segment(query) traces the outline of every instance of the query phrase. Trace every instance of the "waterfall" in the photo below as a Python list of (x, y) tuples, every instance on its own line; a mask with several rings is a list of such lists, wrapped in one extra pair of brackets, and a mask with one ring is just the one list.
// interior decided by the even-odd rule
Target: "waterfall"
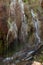
[[(10, 4), (10, 9), (11, 15), (13, 15), (15, 19), (15, 21), (17, 16), (16, 15), (20, 15), (21, 19), (22, 20), (23, 20), (24, 12), (24, 2), (23, 4), (22, 0), (12, 0)], [(18, 10), (18, 14), (17, 12), (16, 10)], [(16, 14), (16, 13), (17, 13), (17, 14)]]
[(39, 31), (38, 23), (39, 21), (36, 14), (34, 14), (34, 12), (31, 8), (31, 12), (33, 19), (34, 26), (36, 30), (35, 33), (36, 38), (38, 39), (38, 43), (40, 43)]
[[(28, 33), (27, 33), (27, 28), (28, 28), (27, 22), (26, 22), (26, 18), (24, 13), (24, 4), (23, 3), (22, 0), (12, 0), (10, 4), (10, 13), (12, 17), (14, 18), (14, 20), (11, 20), (11, 22), (8, 22), (9, 26), (8, 34), (7, 34), (7, 41), (9, 39), (9, 35), (10, 35), (10, 38), (11, 38), (11, 35), (10, 34), (12, 34), (13, 38), (14, 38), (14, 40), (18, 38), (18, 31), (19, 31), (18, 29), (18, 25), (19, 25), (19, 28), (21, 24), (20, 33), (19, 33), (19, 38), (21, 43), (23, 42), (23, 43), (26, 43), (26, 39), (28, 35)], [(6, 61), (12, 60), (12, 58), (8, 58), (8, 57), (3, 62), (6, 62)], [(11, 42), (11, 39), (10, 39), (10, 42)], [(17, 9), (16, 6), (17, 6)], [(17, 44), (15, 43), (15, 44)], [(17, 5), (18, 5), (18, 6)], [(18, 19), (19, 19), (19, 20)], [(25, 45), (24, 45), (25, 46)]]
[[(14, 39), (16, 39), (17, 38), (18, 29), (17, 29), (16, 23), (14, 22), (11, 23), (9, 22), (9, 26), (10, 26), (9, 30), (8, 30), (7, 39), (6, 40), (7, 40), (7, 42), (10, 42), (11, 41), (11, 39), (14, 40), (11, 38), (11, 35), (13, 36)], [(10, 38), (9, 35), (10, 35)], [(10, 35), (10, 34), (12, 34)]]
[[(17, 0), (11, 0), (11, 3), (10, 3), (10, 13), (12, 18), (11, 19), (13, 19), (14, 18), (14, 20), (11, 21), (11, 23), (9, 21), (8, 24), (10, 28), (9, 27), (8, 34), (7, 34), (7, 40), (8, 40), (8, 37), (11, 31), (13, 35), (15, 40), (17, 38), (17, 34), (18, 34), (18, 28), (20, 28), (22, 22), (23, 21), (23, 16), (24, 16), (24, 6), (23, 6), (23, 3), (22, 0), (19, 0), (17, 1)], [(17, 9), (16, 6), (17, 6)], [(16, 4), (18, 4), (16, 5)], [(18, 5), (18, 6), (17, 5)]]
[[(12, 21), (16, 23), (13, 23), (14, 24), (16, 24), (16, 27), (19, 32), (18, 28), (22, 29), (20, 30), (21, 32), (19, 34), (19, 39), (23, 38), (22, 39), (21, 41), (24, 40), (24, 42), (27, 35), (27, 30), (28, 26), (26, 22), (26, 18), (24, 12), (24, 4), (22, 0), (12, 0), (10, 4), (10, 11), (11, 15), (14, 19), (14, 21)], [(12, 28), (12, 24), (10, 26), (10, 30)], [(12, 31), (14, 30), (15, 31), (13, 28)], [(16, 34), (17, 34), (17, 33), (16, 32)]]

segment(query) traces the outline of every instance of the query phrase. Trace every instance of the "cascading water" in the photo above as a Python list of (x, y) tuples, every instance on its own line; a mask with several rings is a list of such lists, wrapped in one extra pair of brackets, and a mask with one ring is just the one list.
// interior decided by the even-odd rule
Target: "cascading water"
[[(21, 32), (19, 33), (19, 39), (21, 39), (20, 41), (22, 42), (22, 39), (24, 43), (26, 41), (26, 37), (28, 34), (27, 34), (27, 29), (28, 27), (27, 27), (27, 22), (26, 22), (25, 14), (24, 14), (24, 4), (23, 4), (22, 0), (12, 0), (10, 4), (10, 15), (11, 15), (11, 19), (14, 18), (13, 20), (11, 20), (11, 23), (10, 22), (7, 23), (9, 24), (9, 30), (8, 30), (8, 34), (7, 34), (7, 42), (10, 34), (11, 32), (14, 37), (12, 38), (17, 39), (18, 37), (17, 34), (19, 30), (18, 29), (20, 27), (21, 24), (21, 28), (20, 29), (21, 29)], [(5, 61), (8, 61), (9, 59), (8, 57), (5, 59)], [(17, 5), (18, 5), (18, 6)], [(17, 6), (17, 7), (16, 7)], [(11, 41), (11, 40), (10, 40)], [(16, 44), (16, 43), (15, 43)]]
[(39, 28), (38, 23), (39, 21), (36, 14), (35, 15), (33, 10), (31, 10), (31, 12), (33, 20), (34, 26), (36, 30), (35, 32), (35, 36), (38, 40), (38, 42), (36, 44), (41, 42), (39, 35)]
[[(10, 12), (11, 12), (11, 16), (14, 17), (14, 20), (16, 22), (16, 25), (17, 25), (17, 23), (22, 23), (24, 17), (24, 6), (22, 0), (12, 0), (11, 4), (10, 4)], [(18, 21), (17, 21), (18, 18)], [(18, 22), (19, 21), (19, 22)]]
[[(9, 31), (8, 29), (7, 40), (9, 43), (8, 39), (9, 39), (10, 32), (12, 34), (14, 39), (18, 38), (17, 37), (17, 34), (18, 30), (16, 25), (15, 22), (11, 22), (13, 23), (8, 23), (10, 26)], [(10, 40), (11, 42), (11, 39)]]
[[(24, 15), (24, 8), (23, 8), (22, 0), (18, 0), (18, 1), (17, 0), (12, 0), (10, 4), (10, 14), (12, 18), (11, 19), (14, 18), (14, 20), (12, 20), (12, 23), (8, 22), (9, 26), (11, 27), (9, 28), (8, 35), (7, 35), (7, 40), (10, 33), (10, 32), (12, 32), (12, 35), (14, 33), (13, 37), (14, 36), (14, 39), (16, 39), (17, 38), (17, 33), (19, 32), (17, 31), (20, 26), (23, 20), (23, 15)], [(18, 7), (16, 8), (16, 6)], [(18, 4), (16, 5), (16, 4)], [(18, 6), (17, 5), (18, 5)], [(17, 10), (18, 10), (18, 11)]]
[[(27, 35), (27, 23), (26, 22), (25, 14), (24, 14), (24, 3), (22, 2), (22, 0), (12, 0), (10, 5), (10, 13), (11, 13), (11, 17), (13, 17), (14, 18), (14, 21), (16, 25), (19, 32), (19, 36), (18, 37), (19, 37), (19, 39), (21, 39), (21, 41), (23, 40), (24, 42)], [(21, 38), (22, 38), (22, 39)]]

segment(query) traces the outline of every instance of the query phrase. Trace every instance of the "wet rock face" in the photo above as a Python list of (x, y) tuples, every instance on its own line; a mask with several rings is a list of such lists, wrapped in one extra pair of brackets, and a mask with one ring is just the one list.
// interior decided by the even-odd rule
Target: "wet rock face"
[(0, 32), (7, 34), (8, 30), (7, 23), (7, 19), (8, 19), (6, 6), (2, 3), (0, 1)]
[(28, 25), (24, 22), (22, 22), (21, 31), (19, 35), (19, 40), (20, 40), (22, 44), (23, 42), (25, 46), (25, 44), (27, 39), (28, 33), (27, 32), (28, 26), (27, 28)]
[(41, 6), (43, 9), (43, 0), (41, 2)]
[(40, 28), (39, 32), (40, 30), (40, 36), (42, 42), (43, 40), (43, 20), (40, 20)]
[[(2, 47), (0, 45), (0, 49), (3, 49), (1, 48), (4, 47), (4, 43), (7, 44), (5, 43), (8, 30), (7, 21), (8, 17), (7, 14), (7, 10), (5, 4), (2, 2), (0, 2), (0, 42), (2, 39)], [(1, 52), (3, 50), (0, 51)]]
[(38, 15), (39, 23), (38, 21), (39, 27), (39, 35), (42, 42), (43, 40), (43, 11), (42, 9), (41, 14), (39, 11)]
[[(7, 14), (6, 6), (4, 6), (1, 2), (0, 7), (0, 33), (2, 30), (2, 32), (7, 33), (8, 29), (7, 24), (7, 17), (8, 19)], [(4, 32), (4, 31), (5, 31), (6, 32)]]
[(31, 11), (30, 13), (29, 5), (28, 4), (24, 4), (24, 9), (27, 20), (28, 24), (28, 31), (27, 29), (28, 33), (28, 46), (31, 50), (32, 49), (34, 45), (36, 40), (35, 41), (35, 36), (34, 31), (35, 33), (35, 28), (33, 24), (34, 24), (32, 20)]

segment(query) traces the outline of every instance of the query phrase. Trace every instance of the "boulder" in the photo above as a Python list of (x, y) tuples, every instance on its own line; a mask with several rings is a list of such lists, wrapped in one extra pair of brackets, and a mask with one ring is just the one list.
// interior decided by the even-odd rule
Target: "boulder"
[(39, 62), (35, 61), (31, 64), (34, 65), (43, 65)]

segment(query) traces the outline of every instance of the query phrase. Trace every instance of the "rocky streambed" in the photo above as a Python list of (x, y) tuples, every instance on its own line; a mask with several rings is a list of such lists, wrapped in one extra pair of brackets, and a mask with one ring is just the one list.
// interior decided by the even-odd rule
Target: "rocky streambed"
[(43, 46), (40, 47), (42, 48), (38, 47), (41, 48), (36, 50), (37, 51), (33, 50), (29, 51), (28, 47), (27, 49), (20, 50), (22, 51), (16, 52), (15, 55), (14, 53), (12, 57), (8, 57), (4, 59), (2, 59), (2, 62), (0, 59), (0, 64), (3, 65), (23, 65), (32, 64), (33, 61), (36, 61), (43, 62)]

